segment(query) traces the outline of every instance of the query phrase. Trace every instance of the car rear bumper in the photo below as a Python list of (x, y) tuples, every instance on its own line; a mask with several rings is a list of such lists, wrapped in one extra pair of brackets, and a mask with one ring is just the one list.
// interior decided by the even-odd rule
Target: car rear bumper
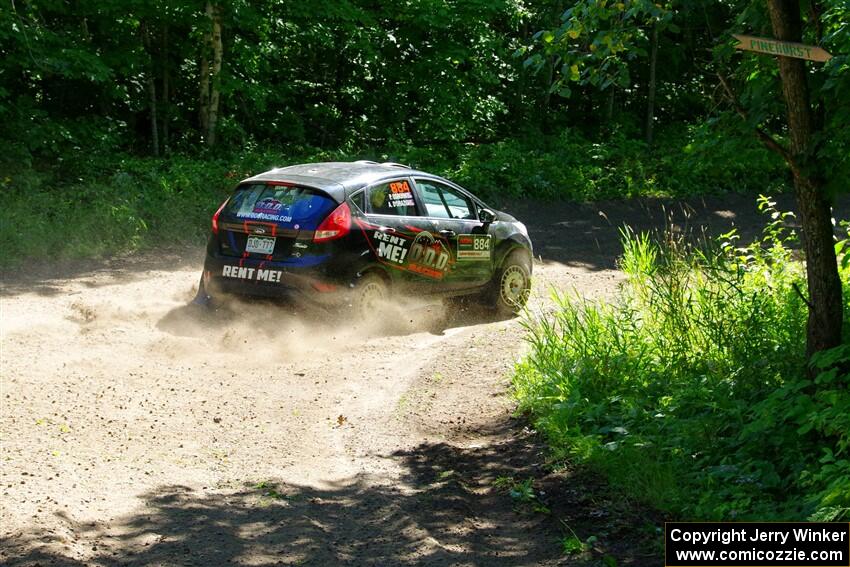
[(356, 274), (352, 274), (350, 278), (343, 277), (329, 278), (322, 269), (286, 266), (281, 263), (231, 257), (207, 255), (202, 278), (206, 294), (213, 297), (224, 294), (277, 298), (301, 299), (325, 305), (345, 303), (350, 301), (351, 284)]

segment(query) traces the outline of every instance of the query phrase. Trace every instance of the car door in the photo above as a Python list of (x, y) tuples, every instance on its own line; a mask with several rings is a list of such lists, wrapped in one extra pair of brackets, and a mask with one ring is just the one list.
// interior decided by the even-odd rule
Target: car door
[(490, 280), (493, 268), (493, 240), (487, 227), (478, 220), (478, 208), (473, 198), (461, 189), (431, 178), (423, 177), (414, 177), (415, 186), (425, 217), (431, 221), (436, 235), (447, 242), (452, 256), (452, 264), (445, 279), (447, 287), (459, 289), (483, 285)]
[(421, 209), (413, 189), (412, 180), (406, 176), (375, 183), (364, 190), (365, 216), (358, 223), (366, 238), (374, 260), (387, 267), (396, 285), (408, 291), (429, 293), (438, 289), (450, 269), (452, 257), (448, 242), (434, 236), (434, 226), (432, 221), (421, 214)]

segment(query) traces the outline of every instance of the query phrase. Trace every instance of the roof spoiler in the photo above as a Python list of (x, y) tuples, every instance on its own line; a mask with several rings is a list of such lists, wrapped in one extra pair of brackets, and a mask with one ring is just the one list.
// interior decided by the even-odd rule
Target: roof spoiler
[(369, 160), (358, 160), (353, 163), (367, 165), (380, 165), (392, 167), (397, 167), (407, 169), (411, 169), (410, 166), (395, 162), (384, 162), (380, 163), (375, 161)]
[(379, 163), (375, 161), (369, 160), (358, 160), (353, 163), (367, 165), (380, 165), (394, 167), (398, 167), (406, 169), (411, 169), (410, 166), (395, 162), (387, 162)]

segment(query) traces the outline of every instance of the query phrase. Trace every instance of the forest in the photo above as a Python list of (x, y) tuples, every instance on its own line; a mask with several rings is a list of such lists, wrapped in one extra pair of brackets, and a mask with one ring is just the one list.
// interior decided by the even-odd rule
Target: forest
[[(33, 238), (8, 223), (1, 233), (4, 265), (28, 256), (75, 257), (132, 249), (173, 237), (174, 214), (199, 226), (234, 180), (264, 167), (313, 159), (365, 157), (398, 161), (438, 171), (493, 199), (528, 197), (582, 201), (652, 195), (782, 191), (790, 179), (782, 157), (758, 138), (786, 136), (776, 60), (735, 50), (731, 33), (743, 31), (770, 36), (770, 21), (761, 1), (582, 2), (446, 1), (336, 2), (65, 1), (9, 2), (0, 12), (0, 130), (4, 211), (34, 231), (46, 217), (29, 218), (27, 210), (48, 210), (103, 229), (97, 242), (73, 236)], [(818, 125), (817, 155), (831, 193), (847, 169), (847, 6), (839, 0), (804, 5), (807, 39), (838, 55), (827, 63), (809, 65)]]
[[(766, 229), (760, 241), (742, 244), (733, 233), (707, 247), (623, 231), (625, 285), (619, 298), (604, 305), (560, 294), (554, 315), (526, 319), (530, 354), (517, 368), (513, 388), (521, 411), (547, 439), (555, 457), (599, 470), (630, 497), (676, 517), (692, 519), (847, 519), (850, 509), (850, 257), (847, 223), (831, 219), (830, 205), (850, 188), (850, 4), (842, 0), (375, 0), (4, 0), (0, 12), (0, 265), (10, 270), (34, 261), (72, 260), (203, 241), (211, 214), (240, 179), (274, 166), (321, 160), (371, 159), (405, 163), (446, 176), (496, 204), (527, 199), (575, 202), (742, 193), (753, 196), (795, 193), (799, 205), (807, 266), (800, 263), (800, 237), (788, 228), (794, 220), (763, 196)], [(781, 35), (832, 54), (822, 63), (737, 50), (733, 33), (772, 38)]]

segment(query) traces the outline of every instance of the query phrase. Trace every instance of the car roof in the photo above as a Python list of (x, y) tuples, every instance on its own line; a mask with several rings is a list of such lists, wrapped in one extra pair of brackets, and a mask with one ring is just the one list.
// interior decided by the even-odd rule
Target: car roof
[(411, 175), (424, 176), (440, 179), (437, 176), (399, 164), (387, 162), (381, 163), (363, 160), (352, 162), (324, 162), (294, 165), (270, 170), (244, 180), (242, 183), (252, 183), (266, 181), (288, 182), (321, 190), (340, 202), (349, 194), (365, 186), (382, 179)]

